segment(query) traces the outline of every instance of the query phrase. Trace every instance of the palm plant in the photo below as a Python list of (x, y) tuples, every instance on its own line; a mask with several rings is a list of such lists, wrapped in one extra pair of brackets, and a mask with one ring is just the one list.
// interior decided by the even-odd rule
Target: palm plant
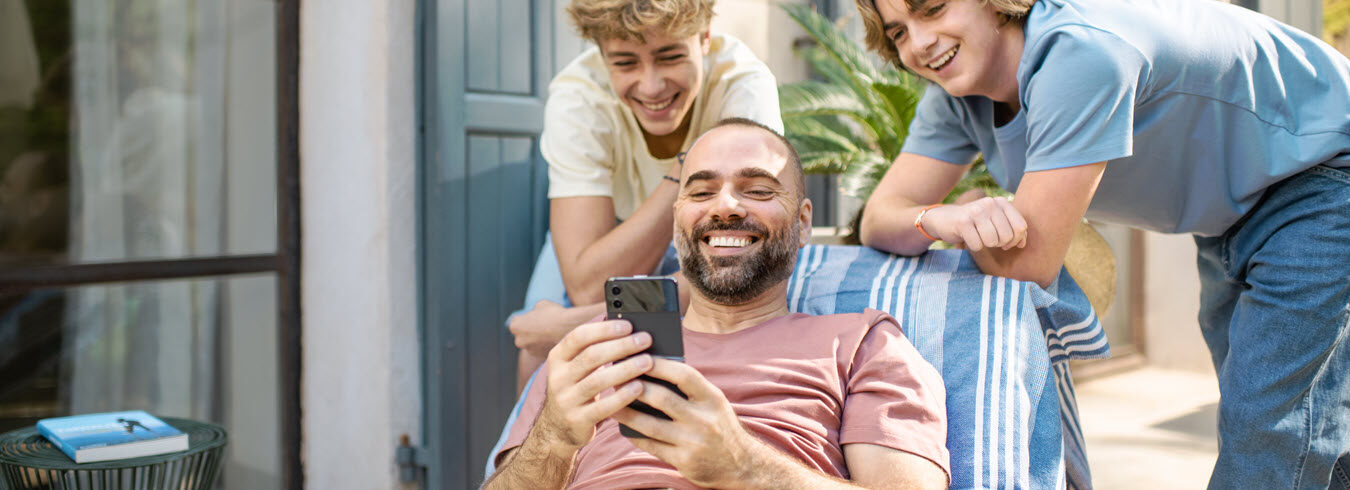
[[(900, 152), (916, 107), (926, 85), (921, 78), (891, 66), (878, 66), (863, 48), (847, 37), (840, 26), (820, 15), (807, 5), (781, 4), (787, 14), (804, 29), (815, 42), (797, 51), (824, 81), (813, 80), (784, 84), (779, 87), (780, 106), (787, 137), (798, 150), (804, 170), (808, 173), (840, 175), (840, 190), (845, 194), (865, 201)], [(991, 195), (1007, 195), (993, 180), (979, 160), (947, 198), (948, 202), (967, 190), (978, 188)]]

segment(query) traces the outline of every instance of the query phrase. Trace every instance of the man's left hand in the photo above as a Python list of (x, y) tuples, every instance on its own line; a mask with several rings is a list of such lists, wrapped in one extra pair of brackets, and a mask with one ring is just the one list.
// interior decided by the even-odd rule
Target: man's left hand
[(670, 416), (672, 420), (666, 420), (626, 408), (612, 415), (615, 420), (650, 437), (629, 439), (635, 446), (674, 466), (686, 479), (699, 486), (713, 488), (727, 488), (745, 480), (743, 472), (753, 470), (756, 446), (762, 444), (744, 429), (723, 393), (694, 368), (680, 362), (656, 358), (652, 370), (645, 374), (673, 383), (688, 396), (687, 400), (667, 388), (643, 380), (643, 391), (638, 399)]

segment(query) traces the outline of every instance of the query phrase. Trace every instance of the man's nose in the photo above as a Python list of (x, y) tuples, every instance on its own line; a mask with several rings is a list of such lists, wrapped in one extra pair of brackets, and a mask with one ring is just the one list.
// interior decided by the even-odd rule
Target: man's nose
[(730, 190), (725, 190), (718, 193), (710, 213), (712, 218), (722, 220), (743, 219), (746, 214), (741, 200)]

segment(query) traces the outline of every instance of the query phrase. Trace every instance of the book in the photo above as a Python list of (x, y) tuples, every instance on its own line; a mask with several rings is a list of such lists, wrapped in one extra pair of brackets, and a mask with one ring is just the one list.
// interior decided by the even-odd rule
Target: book
[(132, 458), (187, 450), (189, 443), (187, 434), (140, 410), (101, 413), (42, 419), (37, 424), (38, 431), (77, 463), (84, 463)]

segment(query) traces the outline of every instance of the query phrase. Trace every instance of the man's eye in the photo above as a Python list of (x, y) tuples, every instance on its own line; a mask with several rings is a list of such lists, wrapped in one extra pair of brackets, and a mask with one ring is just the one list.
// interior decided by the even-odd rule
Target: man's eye
[(616, 61), (612, 63), (613, 66), (620, 67), (626, 67), (631, 66), (635, 64), (635, 63), (636, 62), (624, 60), (626, 61)]
[(773, 191), (765, 189), (752, 189), (746, 191), (746, 194), (752, 197), (759, 198), (764, 198), (771, 197), (775, 194)]
[(690, 198), (707, 198), (712, 196), (713, 194), (712, 192), (702, 191), (697, 191), (689, 194)]
[(666, 62), (671, 62), (680, 60), (685, 57), (682, 53), (677, 55), (667, 56), (659, 59), (659, 61)]

